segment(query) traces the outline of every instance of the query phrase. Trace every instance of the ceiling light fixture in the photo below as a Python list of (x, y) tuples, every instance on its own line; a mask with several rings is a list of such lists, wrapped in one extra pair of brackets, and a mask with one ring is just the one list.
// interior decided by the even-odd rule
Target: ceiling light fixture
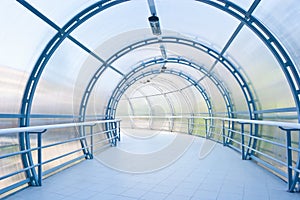
[(166, 60), (167, 58), (166, 50), (164, 45), (160, 45), (160, 48), (163, 59)]
[(159, 18), (157, 16), (153, 15), (154, 16), (151, 16), (148, 18), (152, 31), (153, 34), (159, 36), (157, 35), (161, 35), (161, 31), (159, 22)]
[(164, 71), (168, 68), (165, 66), (167, 64), (165, 63), (164, 63), (161, 68), (161, 72), (166, 72)]

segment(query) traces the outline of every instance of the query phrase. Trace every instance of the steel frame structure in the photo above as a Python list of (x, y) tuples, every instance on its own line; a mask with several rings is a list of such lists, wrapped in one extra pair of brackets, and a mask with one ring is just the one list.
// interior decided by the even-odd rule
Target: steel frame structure
[[(117, 92), (116, 96), (118, 96), (118, 98), (110, 98), (114, 100), (115, 101), (109, 102), (115, 107), (112, 109), (108, 110), (113, 111), (114, 115), (117, 108), (119, 100), (129, 87), (136, 83), (136, 81), (155, 74), (161, 74), (161, 72), (158, 68), (158, 70), (152, 70), (144, 72), (133, 78), (133, 80), (124, 83), (123, 86), (124, 88), (121, 90), (117, 90)], [(192, 83), (205, 100), (206, 104), (209, 109), (208, 110), (209, 116), (213, 116), (212, 108), (213, 110), (213, 108), (211, 104), (210, 99), (205, 91), (202, 86), (192, 79), (187, 75), (181, 72), (173, 70), (166, 70), (162, 73), (169, 74), (171, 74), (182, 78), (186, 80), (190, 83)], [(173, 131), (174, 127), (174, 120), (173, 118), (169, 120), (171, 120), (171, 124), (169, 124), (169, 131)], [(193, 130), (193, 128), (189, 127), (188, 131), (190, 135)], [(175, 116), (173, 112), (172, 111), (172, 116)], [(165, 96), (167, 95), (165, 94), (160, 94)], [(173, 107), (171, 103), (172, 109), (173, 111)], [(110, 126), (106, 127), (109, 128)], [(184, 100), (187, 101), (187, 99)], [(152, 128), (152, 126), (149, 127)]]
[[(118, 59), (128, 53), (134, 50), (148, 45), (162, 43), (171, 43), (189, 46), (196, 49), (206, 53), (213, 58), (218, 60), (233, 76), (239, 85), (242, 90), (246, 100), (248, 106), (249, 114), (250, 119), (258, 119), (257, 114), (255, 114), (256, 108), (255, 101), (253, 93), (247, 83), (248, 82), (244, 77), (234, 65), (234, 64), (227, 59), (223, 56), (219, 56), (221, 52), (218, 52), (209, 47), (208, 46), (195, 41), (177, 37), (162, 37), (161, 39), (157, 38), (152, 38), (146, 39), (142, 41), (137, 42), (125, 47), (111, 56), (106, 62), (106, 63), (110, 65)], [(84, 116), (89, 97), (94, 86), (106, 67), (103, 65), (98, 68), (98, 69), (89, 83), (86, 88), (85, 93), (83, 96), (80, 111), (80, 115)], [(210, 71), (206, 70), (205, 76), (210, 76)], [(216, 81), (213, 81), (216, 85)]]
[[(113, 92), (107, 106), (106, 113), (106, 119), (111, 119), (115, 118), (116, 110), (118, 103), (125, 92), (128, 88), (139, 80), (145, 77), (155, 74), (159, 74), (161, 73), (160, 69), (147, 71), (142, 73), (137, 76), (133, 76), (137, 73), (148, 67), (153, 65), (154, 64), (160, 64), (164, 62), (166, 60), (160, 59), (160, 61), (156, 60), (154, 60), (154, 62), (143, 63), (138, 67), (133, 70), (126, 75), (119, 83), (116, 88)], [(164, 74), (165, 73), (167, 73), (179, 76), (179, 77), (183, 78), (189, 82), (192, 83), (202, 96), (206, 103), (208, 110), (209, 116), (212, 117), (212, 108), (211, 104), (210, 99), (201, 85), (194, 80), (192, 79), (188, 76), (181, 72), (178, 72), (174, 70), (165, 70)], [(114, 137), (115, 136), (108, 132), (107, 136), (111, 141), (114, 144), (116, 144), (116, 139), (110, 139)], [(112, 128), (112, 123), (106, 123), (106, 129), (109, 130), (114, 128), (113, 126)]]
[[(122, 96), (127, 89), (137, 81), (145, 77), (156, 74), (160, 74), (161, 72), (159, 69), (157, 70), (152, 70), (144, 72), (132, 78), (132, 76), (133, 75), (128, 74), (128, 79), (126, 78), (126, 81), (121, 81), (118, 85), (118, 86), (114, 91), (109, 101), (108, 106), (106, 112), (107, 116), (111, 116), (111, 118), (114, 118), (116, 109), (119, 101)], [(165, 70), (165, 72), (163, 73), (175, 75), (185, 79), (186, 80), (194, 85), (195, 87), (200, 93), (204, 99), (206, 103), (208, 109), (208, 113), (209, 113), (211, 117), (213, 113), (212, 110), (213, 109), (211, 105), (210, 99), (205, 91), (202, 86), (185, 74), (184, 73), (173, 70)], [(142, 65), (142, 67), (147, 67), (146, 65)], [(148, 65), (151, 66), (151, 65), (152, 64)], [(133, 79), (129, 80), (131, 78)]]
[[(161, 95), (163, 95), (168, 105), (171, 112), (172, 117), (174, 114), (174, 107), (172, 103), (171, 102), (170, 98), (165, 94), (163, 94), (163, 90), (157, 85), (155, 84), (151, 84), (152, 88), (153, 87), (161, 93)], [(185, 101), (189, 106), (188, 102), (189, 103), (186, 99), (184, 95), (183, 96)], [(150, 124), (150, 129), (152, 128), (153, 122)], [(173, 124), (170, 126), (173, 127)], [(170, 130), (172, 131), (172, 127)]]
[[(227, 109), (227, 113), (228, 117), (233, 117), (233, 107), (229, 93), (226, 88), (218, 78), (211, 74), (208, 74), (208, 72), (205, 68), (194, 63), (182, 57), (170, 57), (166, 59), (160, 58), (153, 58), (143, 62), (138, 65), (123, 78), (116, 87), (112, 94), (107, 106), (106, 111), (106, 115), (107, 119), (111, 119), (115, 118), (116, 111), (118, 103), (122, 96), (125, 92), (131, 85), (147, 75), (151, 75), (151, 71), (153, 74), (157, 74), (163, 73), (159, 70), (147, 71), (142, 73), (137, 76), (134, 75), (145, 69), (154, 65), (159, 65), (165, 63), (176, 63), (187, 66), (200, 71), (208, 77), (216, 86), (219, 91), (223, 97), (225, 105)], [(191, 83), (201, 94), (206, 103), (208, 110), (209, 116), (213, 116), (212, 105), (209, 100), (208, 96), (202, 86), (196, 81), (192, 79), (187, 75), (182, 72), (177, 72), (174, 70), (168, 70), (163, 72), (164, 73), (170, 73), (182, 77)], [(231, 132), (228, 132), (228, 138), (231, 137)], [(235, 126), (231, 125), (229, 126), (233, 128)], [(213, 123), (213, 121), (210, 122)]]
[[(184, 101), (188, 107), (189, 111), (188, 113), (194, 113), (190, 100), (184, 92), (183, 94), (183, 90), (185, 89), (179, 89), (173, 90), (163, 93), (158, 95), (164, 95), (164, 96), (168, 102), (169, 106), (170, 106), (172, 111), (168, 114), (171, 114), (171, 116), (175, 116), (174, 107), (172, 103), (171, 102), (170, 98), (167, 96), (169, 95), (176, 92), (179, 92), (181, 96), (182, 96)], [(157, 81), (159, 82), (162, 81), (164, 84), (168, 83), (171, 87), (174, 83), (171, 81), (166, 79), (160, 78), (162, 80)], [(174, 125), (174, 120), (172, 120), (170, 126), (170, 131), (173, 131)], [(160, 74), (158, 74), (154, 77), (156, 77)], [(156, 95), (150, 95), (153, 96), (158, 96)], [(175, 88), (173, 89), (177, 88), (173, 86)]]
[[(76, 28), (90, 18), (104, 10), (119, 4), (130, 0), (105, 0), (97, 2), (82, 11), (75, 16), (61, 28), (37, 10), (24, 0), (16, 0), (37, 16), (52, 27), (57, 31), (56, 35), (50, 40), (41, 54), (32, 71), (26, 86), (23, 96), (20, 112), (20, 127), (29, 126), (30, 124), (30, 116), (32, 104), (36, 88), (43, 71), (48, 62), (53, 54), (63, 41), (67, 38), (76, 44), (82, 49), (97, 59), (104, 64), (100, 71), (96, 73), (96, 77), (101, 75), (101, 74), (108, 66), (121, 75), (124, 76), (121, 72), (110, 65), (77, 40), (70, 35)], [(234, 76), (240, 73), (234, 68), (230, 68), (230, 65), (226, 59), (224, 60), (223, 54), (242, 28), (244, 24), (257, 35), (264, 43), (267, 46), (279, 63), (289, 85), (294, 98), (298, 115), (298, 122), (300, 122), (300, 79), (299, 73), (292, 60), (281, 44), (273, 34), (258, 20), (251, 14), (261, 0), (256, 0), (251, 7), (249, 11), (246, 11), (240, 7), (229, 1), (225, 0), (220, 0), (216, 1), (210, 0), (195, 0), (197, 1), (211, 6), (227, 13), (242, 22), (236, 30), (221, 53), (219, 53), (207, 48), (203, 49), (209, 54), (212, 53), (216, 53), (216, 62), (221, 62), (224, 66), (228, 66)], [(20, 133), (20, 147), (22, 151), (30, 148), (30, 141), (27, 133)], [(256, 111), (255, 103), (251, 97), (249, 102), (247, 99), (250, 115), (250, 119), (257, 119), (257, 115), (251, 111)], [(32, 158), (30, 154), (21, 157), (25, 168), (29, 166), (32, 162)], [(248, 91), (248, 87), (247, 82), (241, 81), (239, 83), (246, 97), (252, 96)], [(31, 178), (35, 176), (35, 170), (33, 169), (27, 171), (27, 177)], [(299, 182), (299, 174), (298, 171), (295, 175), (295, 181)], [(297, 164), (297, 168), (300, 169), (300, 155)], [(290, 191), (294, 189), (296, 182), (291, 185)], [(191, 46), (195, 45), (194, 41), (192, 41)], [(84, 111), (81, 117), (85, 116)], [(86, 103), (82, 105), (86, 108)], [(92, 90), (88, 90), (89, 94)], [(31, 184), (35, 184), (32, 180)], [(97, 80), (92, 79), (92, 82)], [(89, 84), (91, 87), (93, 84)]]

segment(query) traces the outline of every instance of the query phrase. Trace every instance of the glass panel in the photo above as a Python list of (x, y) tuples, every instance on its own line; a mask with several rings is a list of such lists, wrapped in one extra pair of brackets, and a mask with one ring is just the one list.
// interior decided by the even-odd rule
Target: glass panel
[[(231, 98), (232, 103), (234, 107), (234, 111), (248, 111), (247, 102), (243, 93), (243, 91), (239, 85), (237, 81), (234, 77), (230, 72), (230, 71), (225, 68), (222, 64), (218, 63), (214, 69), (213, 71), (216, 77), (217, 76), (223, 83), (223, 84), (229, 93), (229, 95)], [(248, 115), (245, 116), (248, 117)]]
[(32, 113), (40, 113), (63, 114), (73, 114), (77, 115), (79, 111), (78, 105), (81, 100), (81, 96), (74, 96), (74, 86), (76, 86), (83, 89), (86, 85), (77, 84), (77, 80), (81, 84), (82, 75), (78, 73), (81, 71), (82, 64), (88, 55), (81, 49), (76, 45), (67, 39), (59, 48), (48, 63), (47, 67), (44, 70), (42, 76), (35, 93), (35, 97), (33, 102)]
[(192, 38), (196, 38), (213, 43), (220, 50), (226, 43), (232, 33), (237, 26), (239, 22), (233, 18), (229, 15), (206, 4), (200, 2), (194, 1), (189, 2), (177, 0), (171, 3), (167, 1), (156, 1), (157, 8), (157, 12), (160, 19), (163, 34), (164, 29), (174, 31)]
[(237, 65), (242, 67), (240, 70), (244, 77), (247, 77), (247, 84), (251, 86), (255, 93), (256, 99), (260, 107), (258, 108), (263, 110), (268, 109), (277, 108), (294, 107), (294, 101), (288, 85), (283, 73), (280, 67), (269, 50), (265, 46), (252, 32), (245, 28), (240, 33), (229, 48), (228, 52), (230, 55), (234, 55)]
[[(166, 51), (168, 56), (173, 57), (180, 57), (185, 58), (188, 60), (190, 60), (195, 63), (201, 66), (205, 66), (205, 68), (210, 68), (210, 67), (213, 63), (216, 60), (210, 56), (205, 52), (203, 52), (199, 50), (189, 46), (177, 44), (172, 44), (168, 43), (165, 45)], [(180, 65), (180, 67), (183, 67), (183, 65)], [(174, 65), (173, 62), (172, 65)]]
[(239, 0), (231, 0), (231, 2), (235, 3), (237, 5), (247, 11), (250, 7), (251, 5), (254, 1), (254, 0), (243, 1)]
[[(153, 37), (150, 31), (148, 19), (148, 10), (147, 1), (134, 1), (130, 2), (126, 2), (108, 9), (98, 14), (81, 25), (71, 34), (80, 41), (91, 49), (96, 49), (96, 51), (102, 59), (107, 59), (114, 52), (124, 46), (124, 44), (128, 44), (132, 42), (129, 41), (136, 41), (135, 34), (133, 30), (148, 28), (146, 35)], [(114, 38), (120, 34), (124, 34), (124, 36)]]
[(0, 9), (0, 18), (1, 28), (0, 41), (1, 45), (0, 50), (0, 55), (5, 55), (0, 57), (0, 66), (8, 66), (15, 69), (22, 71), (30, 72), (40, 54), (45, 47), (47, 43), (52, 37), (56, 32), (48, 25), (35, 16), (15, 1), (2, 1)]
[[(19, 151), (19, 139), (18, 134), (11, 134), (3, 135), (4, 134), (0, 135), (0, 156), (3, 156), (7, 154), (14, 153)], [(1, 159), (0, 160), (0, 177), (4, 176), (19, 170), (22, 170), (23, 166), (22, 164), (20, 155), (15, 155), (17, 156), (12, 156)], [(5, 179), (0, 180), (0, 189), (2, 189), (20, 181), (24, 180), (26, 178), (24, 173), (19, 173), (15, 175)], [(14, 119), (6, 120), (1, 118), (0, 123), (0, 128), (15, 127), (17, 127), (18, 121)]]
[(24, 89), (30, 73), (40, 54), (50, 39), (55, 33), (49, 26), (36, 17), (35, 17), (15, 1), (2, 1), (0, 8), (0, 22), (1, 26), (0, 41), (0, 86), (1, 84), (0, 91), (1, 95), (0, 100), (0, 105), (1, 113), (18, 113), (20, 109)]
[(98, 1), (94, 0), (86, 0), (66, 1), (62, 2), (58, 0), (45, 1), (33, 0), (28, 0), (28, 4), (29, 3), (38, 10), (53, 21), (62, 27), (68, 21), (76, 14), (81, 11), (85, 8), (94, 3)]
[(87, 114), (90, 115), (102, 115), (105, 113), (105, 109), (108, 103), (109, 99), (112, 94), (113, 91), (121, 79), (121, 75), (109, 68), (107, 68), (101, 76), (96, 84), (94, 89), (92, 93), (91, 94), (87, 109)]
[(212, 106), (213, 112), (226, 112), (226, 105), (223, 98), (221, 94), (214, 83), (210, 80), (207, 78), (205, 78), (199, 83), (204, 86), (205, 93), (207, 94), (211, 102)]
[(22, 70), (11, 68), (13, 67), (8, 67), (0, 66), (0, 91), (1, 95), (0, 100), (0, 113), (19, 113), (23, 94), (28, 77), (28, 74)]
[(278, 0), (274, 0), (270, 1), (261, 1), (257, 9), (255, 10), (254, 15), (265, 25), (271, 30), (288, 51), (292, 58), (295, 62), (295, 64), (300, 71), (300, 58), (298, 54), (300, 50), (300, 44), (299, 40), (300, 30), (299, 22), (300, 14), (299, 9), (300, 11), (300, 5), (298, 0), (288, 0), (284, 1)]

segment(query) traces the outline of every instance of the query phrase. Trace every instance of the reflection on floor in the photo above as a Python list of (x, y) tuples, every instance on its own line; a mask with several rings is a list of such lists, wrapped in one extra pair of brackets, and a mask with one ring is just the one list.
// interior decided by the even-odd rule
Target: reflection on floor
[[(244, 200), (267, 200), (300, 199), (300, 193), (286, 193), (286, 183), (251, 161), (242, 161), (239, 154), (232, 150), (219, 144), (212, 143), (202, 138), (167, 132), (148, 132), (149, 137), (145, 137), (146, 132), (139, 130), (133, 136), (125, 132), (130, 130), (123, 130), (121, 142), (117, 148), (110, 148), (103, 153), (99, 153), (94, 160), (87, 160), (44, 180), (42, 187), (31, 187), (6, 198), (10, 200), (38, 199), (49, 200), (63, 199), (68, 200), (79, 200), (86, 199), (93, 200), (120, 199), (124, 200), (145, 199), (155, 200), (164, 199), (177, 200), (193, 199)], [(139, 139), (139, 131), (144, 136)]]

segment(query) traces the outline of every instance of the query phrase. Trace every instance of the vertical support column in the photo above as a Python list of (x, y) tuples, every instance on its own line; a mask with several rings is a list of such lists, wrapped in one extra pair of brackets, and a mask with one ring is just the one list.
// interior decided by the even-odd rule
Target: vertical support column
[(169, 120), (170, 132), (173, 132), (174, 128), (174, 123), (175, 117), (172, 117), (174, 116), (173, 113), (171, 118), (170, 116)]
[[(253, 138), (251, 138), (251, 136), (255, 135), (256, 136), (257, 136), (258, 126), (258, 124), (254, 124), (249, 124), (250, 128), (249, 126), (250, 130), (250, 133), (249, 133), (251, 139), (253, 139), (253, 143), (252, 148), (254, 149), (256, 147), (257, 139)], [(252, 151), (249, 145), (248, 145), (247, 149), (246, 154), (249, 158), (249, 155), (251, 158), (251, 155), (255, 152), (253, 151)], [(253, 134), (253, 125), (254, 125), (254, 130), (256, 130), (256, 132), (257, 133)]]
[(189, 134), (193, 134), (194, 128), (195, 118), (194, 117), (194, 113), (192, 113), (190, 119), (190, 127)]
[(232, 140), (231, 139), (233, 138), (234, 132), (233, 132), (235, 129), (235, 122), (233, 121), (228, 121), (229, 125), (229, 128), (227, 132), (226, 142), (226, 146), (229, 146), (227, 145), (232, 144)]
[(41, 186), (42, 186), (42, 133), (38, 133), (37, 135), (38, 153), (38, 185)]
[(90, 159), (90, 153), (88, 147), (88, 143), (86, 138), (87, 138), (86, 134), (85, 127), (86, 126), (82, 125), (80, 127), (81, 138), (82, 137), (80, 140), (81, 145), (82, 147), (82, 151), (85, 156), (85, 159)]
[(93, 159), (94, 149), (94, 139), (93, 126), (94, 126), (96, 125), (91, 125), (90, 128), (90, 135), (91, 145), (90, 150), (91, 148), (90, 153), (89, 159)]
[(291, 130), (286, 130), (286, 145), (287, 161), (287, 167), (288, 183), (288, 191), (292, 192), (293, 189), (292, 188), (293, 179), (292, 162), (292, 151), (290, 147), (291, 147)]
[[(104, 125), (106, 125), (106, 129), (107, 133), (106, 131), (107, 138), (110, 144), (113, 144), (112, 133), (112, 125), (111, 124), (113, 123), (109, 122), (108, 122)], [(109, 120), (108, 118), (107, 120)]]
[(121, 138), (120, 137), (120, 121), (117, 121), (117, 125), (118, 129), (117, 127), (118, 131), (118, 140), (120, 143)]
[(282, 130), (286, 131), (286, 157), (287, 155), (286, 161), (287, 171), (288, 187), (288, 191), (290, 192), (294, 192), (296, 188), (296, 186), (299, 180), (299, 171), (298, 173), (295, 169), (294, 174), (294, 179), (293, 176), (293, 163), (292, 150), (293, 152), (291, 137), (291, 132), (294, 131), (298, 131), (299, 133), (299, 129), (295, 128), (283, 127), (278, 127)]
[(207, 128), (208, 125), (207, 120), (209, 119), (205, 118), (204, 117), (205, 123), (205, 138), (208, 139), (208, 126)]
[(241, 152), (242, 156), (242, 160), (245, 160), (245, 154), (244, 139), (244, 123), (241, 123), (241, 148), (242, 154)]
[(27, 133), (28, 135), (31, 134), (37, 134), (37, 159), (38, 157), (37, 164), (37, 169), (38, 167), (37, 172), (38, 170), (37, 179), (34, 181), (36, 182), (35, 186), (42, 186), (42, 175), (43, 177), (42, 166), (43, 163), (42, 158), (42, 134), (46, 132), (48, 130), (46, 129), (42, 130), (44, 131), (36, 132), (31, 132)]
[(188, 134), (191, 134), (191, 120), (188, 116), (187, 120), (188, 124)]
[(222, 136), (223, 146), (226, 146), (226, 142), (225, 129), (225, 122), (226, 121), (222, 120)]
[(115, 121), (116, 122), (112, 122), (113, 126), (113, 142), (114, 146), (117, 146), (118, 136), (118, 132), (117, 134), (118, 129), (117, 126), (117, 122)]

